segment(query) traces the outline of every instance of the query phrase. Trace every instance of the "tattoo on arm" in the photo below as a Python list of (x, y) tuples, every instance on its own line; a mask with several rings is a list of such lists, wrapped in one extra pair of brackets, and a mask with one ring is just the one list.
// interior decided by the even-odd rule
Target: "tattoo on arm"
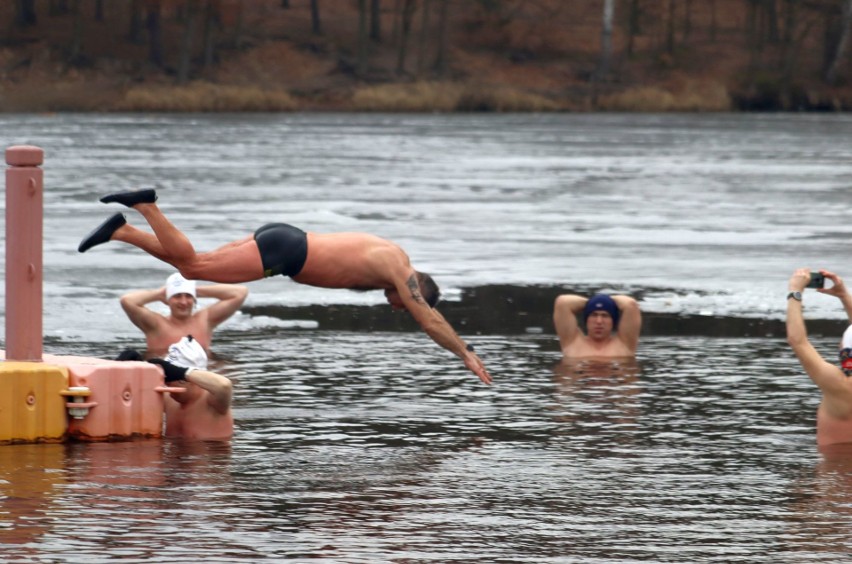
[(413, 274), (407, 279), (406, 284), (410, 291), (412, 297), (417, 303), (425, 304), (425, 301), (420, 292), (419, 286), (415, 275)]

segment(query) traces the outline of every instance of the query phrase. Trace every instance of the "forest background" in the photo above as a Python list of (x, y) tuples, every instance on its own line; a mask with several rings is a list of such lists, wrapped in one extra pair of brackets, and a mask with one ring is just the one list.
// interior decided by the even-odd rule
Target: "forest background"
[(719, 111), (742, 110), (845, 111), (852, 109), (852, 0), (5, 0), (0, 3), (0, 111), (649, 111)]

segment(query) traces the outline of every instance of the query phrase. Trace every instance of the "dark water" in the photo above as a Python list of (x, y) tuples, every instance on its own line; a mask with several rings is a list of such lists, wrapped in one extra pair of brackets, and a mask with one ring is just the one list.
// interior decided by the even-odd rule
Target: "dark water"
[(269, 334), (223, 335), (219, 344), (220, 362), (236, 383), (236, 435), (230, 443), (147, 441), (129, 443), (7, 446), (0, 453), (2, 537), (7, 557), (19, 561), (103, 562), (108, 560), (196, 562), (201, 555), (213, 562), (299, 559), (335, 562), (427, 561), (632, 562), (821, 562), (846, 560), (852, 539), (852, 445), (820, 453), (815, 449), (813, 426), (817, 398), (807, 377), (797, 371), (781, 340), (705, 338), (647, 338), (635, 364), (560, 364), (551, 337), (484, 338), (477, 345), (499, 370), (498, 382), (488, 389), (445, 361), (443, 353), (416, 334), (362, 334), (306, 331), (279, 335), (272, 351)]
[[(96, 202), (105, 191), (157, 185), (165, 209), (202, 249), (246, 234), (263, 222), (285, 220), (320, 231), (363, 230), (393, 238), (409, 250), (415, 265), (434, 272), (453, 300), (465, 291), (503, 282), (517, 289), (519, 322), (484, 310), (477, 320), (489, 330), (459, 325), (494, 374), (495, 385), (484, 387), (459, 362), (418, 332), (372, 323), (352, 329), (309, 314), (312, 307), (379, 304), (381, 296), (304, 288), (281, 278), (253, 283), (245, 312), (224, 325), (215, 342), (216, 369), (234, 379), (236, 431), (229, 444), (164, 440), (101, 444), (0, 446), (0, 558), (10, 562), (201, 562), (293, 561), (348, 562), (828, 562), (849, 560), (852, 543), (852, 446), (818, 451), (813, 427), (819, 395), (778, 335), (749, 337), (701, 328), (701, 316), (781, 320), (788, 276), (797, 265), (823, 265), (845, 272), (852, 119), (840, 116), (333, 116), (0, 116), (7, 145), (27, 142), (45, 147), (45, 350), (51, 353), (106, 357), (141, 340), (117, 304), (126, 289), (159, 285), (171, 271), (140, 253), (115, 244), (77, 255), (78, 239), (114, 209)], [(523, 284), (632, 291), (648, 316), (667, 315), (673, 330), (645, 334), (635, 364), (562, 364), (545, 307), (528, 316), (534, 292), (518, 289)], [(807, 296), (807, 316), (840, 322), (837, 300)], [(837, 344), (831, 335), (815, 339), (827, 356)], [(677, 315), (698, 315), (679, 336)], [(273, 307), (302, 306), (294, 315), (276, 316)]]

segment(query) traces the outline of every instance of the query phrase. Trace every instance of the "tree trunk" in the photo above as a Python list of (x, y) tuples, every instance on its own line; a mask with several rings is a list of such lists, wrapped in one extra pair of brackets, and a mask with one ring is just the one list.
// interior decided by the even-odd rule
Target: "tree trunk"
[(68, 0), (50, 0), (49, 5), (49, 10), (48, 12), (51, 17), (57, 16), (64, 15), (68, 14), (70, 10), (68, 4)]
[(676, 0), (669, 0), (668, 5), (668, 14), (666, 32), (666, 52), (671, 55), (673, 55), (675, 50), (675, 29), (676, 7)]
[(233, 30), (231, 36), (231, 44), (234, 49), (238, 49), (242, 48), (243, 36), (244, 16), (245, 8), (244, 0), (238, 0), (236, 7), (235, 6), (236, 14)]
[(381, 42), (381, 0), (370, 0), (370, 39), (376, 42)]
[(626, 53), (628, 57), (632, 57), (634, 50), (634, 44), (635, 38), (640, 32), (640, 21), (641, 9), (639, 3), (640, 0), (630, 0), (628, 15), (628, 33), (626, 49)]
[(763, 0), (763, 12), (764, 10), (766, 37), (771, 44), (777, 44), (779, 40), (778, 20), (777, 11), (776, 0)]
[(281, 0), (281, 8), (285, 9), (289, 9), (290, 7), (290, 1), (288, 0)]
[(211, 68), (215, 62), (216, 58), (215, 48), (216, 32), (220, 25), (219, 7), (217, 0), (207, 0), (204, 23), (203, 38), (203, 49), (204, 53), (203, 60), (203, 66), (205, 70)]
[(718, 25), (717, 20), (717, 7), (716, 0), (709, 0), (711, 20), (710, 27), (710, 36), (711, 42), (715, 42), (717, 34)]
[(186, 21), (184, 31), (182, 36), (178, 62), (176, 81), (179, 85), (187, 83), (189, 79), (191, 66), (195, 30), (198, 12), (195, 0), (188, 0), (186, 4)]
[(399, 76), (405, 72), (405, 62), (407, 53), (408, 39), (409, 39), (413, 14), (416, 9), (416, 0), (404, 0), (404, 4), (402, 9), (400, 42), (397, 61), (396, 72)]
[(421, 76), (426, 65), (426, 59), (428, 46), (428, 42), (430, 34), (430, 0), (423, 0), (422, 7), (420, 36), (418, 52), (417, 67), (416, 73), (418, 77)]
[(37, 24), (37, 19), (35, 7), (35, 0), (18, 0), (16, 7), (16, 22), (18, 26), (23, 27), (33, 26)]
[(358, 0), (358, 25), (357, 48), (357, 61), (356, 65), (357, 73), (361, 76), (365, 75), (367, 70), (368, 27), (368, 9), (367, 0)]
[(850, 36), (852, 24), (852, 0), (846, 0), (843, 9), (841, 24), (841, 34), (834, 55), (831, 60), (825, 75), (825, 80), (828, 85), (835, 85), (838, 77), (839, 67), (843, 60), (846, 54), (850, 40)]
[(393, 17), (391, 36), (391, 43), (397, 46), (399, 40), (402, 14), (403, 10), (403, 0), (394, 0)]
[(323, 35), (320, 17), (319, 6), (318, 4), (319, 0), (310, 0), (310, 5), (312, 28), (312, 33), (315, 35)]
[(614, 15), (614, 8), (615, 0), (604, 0), (603, 13), (601, 39), (601, 56), (597, 73), (599, 78), (604, 79), (609, 75), (612, 53), (612, 31)]
[(83, 25), (81, 0), (72, 0), (72, 9), (73, 18), (72, 37), (69, 49), (67, 60), (69, 64), (73, 65), (78, 63), (81, 55), (82, 49)]
[(95, 12), (94, 17), (95, 21), (103, 22), (105, 20), (104, 7), (104, 0), (95, 0)]
[(143, 18), (143, 11), (142, 0), (132, 0), (129, 7), (130, 13), (128, 39), (132, 44), (142, 44), (144, 40), (142, 36), (142, 32), (143, 26), (142, 22)]
[(438, 31), (437, 52), (434, 67), (435, 71), (439, 78), (443, 78), (446, 74), (448, 63), (448, 40), (449, 32), (448, 28), (449, 14), (449, 0), (440, 0)]
[(160, 9), (161, 10), (160, 0), (146, 0), (146, 26), (148, 34), (149, 48), (149, 61), (159, 67), (163, 67), (163, 49), (161, 19)]

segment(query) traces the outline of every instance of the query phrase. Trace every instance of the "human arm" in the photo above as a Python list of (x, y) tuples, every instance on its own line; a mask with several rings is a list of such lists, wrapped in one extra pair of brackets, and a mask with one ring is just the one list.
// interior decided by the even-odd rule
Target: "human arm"
[[(822, 269), (819, 271), (832, 282), (832, 286), (828, 288), (820, 288), (816, 290), (821, 293), (834, 296), (840, 299), (848, 318), (849, 322), (852, 323), (852, 296), (849, 294), (841, 277), (835, 273)], [(810, 274), (808, 279), (810, 280)]]
[(620, 317), (617, 334), (619, 339), (635, 354), (638, 347), (639, 338), (641, 330), (641, 313), (638, 302), (634, 298), (624, 295), (613, 295), (612, 298), (615, 302), (620, 312)]
[(146, 334), (158, 329), (162, 316), (146, 307), (147, 304), (159, 301), (165, 303), (165, 286), (157, 289), (145, 289), (132, 291), (121, 296), (120, 301), (121, 306), (132, 323)]
[(557, 297), (554, 303), (553, 321), (560, 343), (560, 348), (563, 350), (567, 347), (582, 334), (577, 320), (577, 316), (583, 309), (588, 300), (587, 298), (581, 296), (569, 294), (565, 294)]
[(232, 396), (232, 383), (228, 378), (206, 370), (183, 367), (163, 359), (151, 359), (147, 362), (159, 365), (163, 370), (166, 383), (173, 383), (183, 380), (197, 385), (209, 393), (207, 401), (211, 408), (222, 414), (226, 414), (230, 408)]
[[(803, 314), (803, 303), (793, 298), (787, 298), (787, 316), (786, 320), (787, 340), (802, 366), (811, 379), (820, 389), (824, 395), (828, 406), (840, 400), (839, 396), (846, 393), (846, 379), (840, 368), (826, 361), (822, 357), (809, 341)], [(810, 280), (810, 270), (802, 268), (795, 271), (788, 283), (789, 292), (802, 292)]]
[(471, 348), (458, 335), (452, 327), (438, 311), (428, 305), (422, 296), (414, 270), (409, 266), (407, 275), (401, 274), (397, 277), (395, 287), (405, 307), (431, 339), (463, 360), (466, 367), (480, 378), (483, 383), (491, 385), (492, 379), (481, 360)]
[(209, 392), (207, 400), (210, 407), (223, 415), (227, 413), (231, 406), (233, 387), (231, 381), (227, 378), (216, 373), (205, 370), (193, 369), (186, 374), (185, 380), (197, 385)]
[(248, 295), (249, 291), (247, 286), (227, 284), (211, 284), (213, 285), (197, 286), (196, 293), (198, 298), (212, 298), (217, 300), (215, 303), (205, 308), (207, 312), (207, 321), (211, 330), (226, 320), (231, 316), (242, 306)]

